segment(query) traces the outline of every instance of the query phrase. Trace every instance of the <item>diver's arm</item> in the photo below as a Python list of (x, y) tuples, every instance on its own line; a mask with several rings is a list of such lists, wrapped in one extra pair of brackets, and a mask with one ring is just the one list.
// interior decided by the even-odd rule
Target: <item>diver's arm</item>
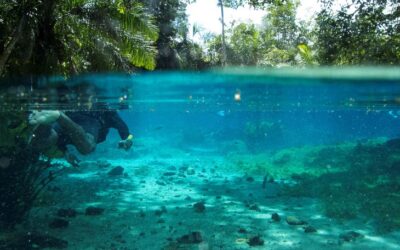
[(109, 112), (108, 121), (109, 119), (108, 124), (113, 128), (117, 129), (118, 132), (122, 140), (126, 140), (129, 136), (130, 135), (128, 126), (127, 125), (121, 118), (117, 112), (113, 111), (111, 112)]
[(126, 123), (124, 122), (116, 111), (113, 111), (108, 114), (109, 123), (111, 127), (117, 129), (120, 136), (122, 140), (118, 143), (118, 147), (127, 150), (131, 148), (133, 144), (133, 136), (129, 133), (129, 129)]
[(94, 151), (95, 147), (96, 147), (96, 143), (94, 139), (94, 136), (89, 133), (85, 133), (87, 132), (80, 126), (73, 121), (66, 115), (62, 112), (60, 112), (60, 116), (57, 121), (62, 129), (66, 132), (63, 132), (69, 137), (72, 143), (77, 149), (81, 154), (88, 154)]

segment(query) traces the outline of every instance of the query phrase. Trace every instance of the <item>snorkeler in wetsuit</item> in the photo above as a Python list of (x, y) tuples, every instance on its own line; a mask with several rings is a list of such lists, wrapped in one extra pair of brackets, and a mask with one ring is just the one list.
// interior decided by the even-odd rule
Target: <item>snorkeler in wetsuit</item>
[(126, 150), (131, 149), (133, 136), (129, 132), (128, 127), (115, 110), (106, 109), (102, 111), (84, 111), (74, 112), (48, 111), (34, 111), (29, 118), (29, 123), (35, 127), (34, 139), (33, 144), (51, 157), (64, 157), (73, 165), (77, 165), (78, 161), (76, 157), (68, 152), (67, 145), (74, 145), (80, 153), (85, 155), (94, 151), (97, 144), (105, 141), (110, 128), (116, 128), (122, 140), (118, 143), (118, 147)]

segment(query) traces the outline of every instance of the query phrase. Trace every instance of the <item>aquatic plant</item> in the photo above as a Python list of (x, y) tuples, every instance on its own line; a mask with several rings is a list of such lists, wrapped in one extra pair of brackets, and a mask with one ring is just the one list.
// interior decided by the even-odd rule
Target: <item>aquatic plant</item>
[[(342, 159), (347, 159), (346, 157), (348, 153), (345, 149), (354, 146), (354, 144), (345, 144), (338, 146), (329, 146), (334, 150), (343, 154), (341, 155), (330, 154), (330, 157), (322, 162), (323, 158), (319, 156), (319, 151), (325, 151), (326, 146), (308, 146), (292, 148), (287, 148), (271, 153), (261, 153), (257, 154), (253, 153), (236, 152), (229, 155), (229, 160), (237, 169), (251, 174), (262, 175), (268, 174), (277, 179), (287, 179), (302, 176), (320, 176), (325, 173), (333, 173), (342, 171), (345, 166), (341, 164), (341, 161), (337, 161), (335, 157)], [(334, 164), (329, 164), (336, 161), (338, 162)], [(315, 164), (310, 164), (311, 161)]]
[(400, 154), (400, 150), (396, 148), (390, 148), (384, 143), (367, 144), (365, 145), (359, 143), (351, 148), (347, 148), (347, 151), (329, 149), (320, 151), (321, 155), (317, 158), (322, 160), (322, 156), (326, 157), (322, 164), (335, 160), (336, 164), (344, 166), (340, 172), (327, 172), (318, 176), (312, 175), (295, 176), (296, 185), (292, 187), (286, 187), (284, 193), (291, 196), (305, 196), (318, 198), (326, 215), (332, 218), (342, 220), (346, 220), (360, 217), (365, 218), (374, 222), (377, 230), (381, 232), (388, 232), (400, 228), (400, 180), (400, 173), (396, 168)]
[(12, 163), (6, 168), (0, 169), (0, 224), (0, 228), (11, 228), (22, 221), (28, 213), (34, 204), (35, 201), (42, 192), (61, 170), (60, 165), (52, 164), (49, 159), (47, 160), (39, 159), (39, 154), (28, 148), (24, 148), (15, 153), (19, 156), (12, 159)]
[(256, 151), (263, 150), (266, 146), (271, 145), (278, 145), (282, 137), (282, 132), (283, 134), (282, 128), (280, 124), (276, 122), (264, 121), (257, 121), (255, 122), (246, 122), (244, 130), (244, 137), (246, 142), (249, 149)]

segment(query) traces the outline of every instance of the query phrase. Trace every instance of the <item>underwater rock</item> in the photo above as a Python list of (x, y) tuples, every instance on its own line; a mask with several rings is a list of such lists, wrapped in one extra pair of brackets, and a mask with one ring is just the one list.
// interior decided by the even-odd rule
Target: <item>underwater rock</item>
[(187, 171), (189, 167), (187, 166), (182, 166), (179, 168), (179, 172), (183, 172)]
[(253, 246), (260, 246), (264, 245), (264, 240), (259, 236), (255, 236), (253, 237), (252, 237), (247, 241), (248, 245)]
[(196, 210), (194, 211), (198, 213), (202, 213), (204, 212), (206, 208), (205, 206), (205, 202), (201, 201), (202, 202), (198, 202), (193, 205), (194, 210)]
[(104, 160), (98, 160), (97, 162), (96, 160), (96, 165), (100, 168), (107, 168), (111, 167), (111, 164), (108, 162)]
[(172, 176), (176, 175), (176, 173), (174, 172), (167, 171), (169, 172), (164, 172), (163, 175), (166, 176)]
[(166, 183), (162, 181), (158, 180), (157, 179), (156, 184), (157, 184), (161, 186), (166, 186)]
[(275, 222), (280, 222), (281, 221), (281, 217), (278, 215), (280, 214), (274, 213), (271, 215), (271, 219)]
[(89, 206), (85, 211), (85, 215), (91, 216), (95, 216), (103, 214), (103, 213), (105, 209), (103, 208), (91, 206)]
[(123, 244), (127, 243), (126, 242), (126, 241), (121, 234), (119, 234), (113, 237), (113, 239), (117, 242)]
[(63, 219), (57, 218), (53, 219), (49, 224), (49, 227), (53, 229), (57, 229), (66, 228), (69, 226), (69, 221)]
[(142, 210), (141, 210), (138, 215), (140, 215), (138, 216), (142, 218), (146, 217), (146, 213)]
[(11, 242), (0, 242), (1, 249), (19, 250), (51, 248), (52, 249), (64, 249), (68, 247), (68, 242), (48, 235), (43, 235), (33, 232), (34, 233), (29, 232), (29, 233), (22, 236), (17, 237), (16, 239)]
[(181, 237), (177, 239), (178, 244), (179, 243), (186, 244), (197, 244), (202, 242), (203, 241), (202, 236), (200, 232), (191, 232), (191, 233), (184, 235)]
[(354, 240), (360, 239), (364, 237), (365, 236), (360, 233), (354, 231), (350, 231), (339, 235), (339, 239), (342, 241), (349, 242), (356, 241)]
[(307, 233), (314, 233), (318, 231), (312, 226), (305, 226), (304, 228), (304, 232)]
[(189, 175), (194, 175), (195, 174), (195, 170), (192, 168), (188, 168), (186, 174)]
[(387, 141), (386, 140), (385, 146), (391, 149), (400, 149), (400, 139), (398, 138), (394, 139), (391, 139)]
[(178, 169), (174, 166), (170, 166), (166, 169), (169, 171), (175, 171)]
[(308, 223), (294, 216), (287, 216), (286, 218), (286, 222), (290, 225), (304, 225)]
[(261, 210), (257, 204), (252, 204), (248, 206), (250, 210), (252, 210), (260, 212)]
[(161, 208), (155, 211), (155, 215), (157, 216), (161, 216), (162, 214), (167, 213), (167, 210), (165, 206), (162, 206)]
[(247, 178), (246, 176), (246, 181), (249, 182), (254, 182), (254, 178), (250, 176), (248, 176)]
[(108, 172), (108, 175), (111, 176), (118, 176), (123, 175), (124, 169), (123, 167), (119, 166), (118, 166), (114, 168)]
[(76, 210), (71, 208), (67, 208), (67, 209), (62, 208), (57, 211), (57, 216), (61, 217), (65, 217), (72, 218), (77, 216), (77, 212)]

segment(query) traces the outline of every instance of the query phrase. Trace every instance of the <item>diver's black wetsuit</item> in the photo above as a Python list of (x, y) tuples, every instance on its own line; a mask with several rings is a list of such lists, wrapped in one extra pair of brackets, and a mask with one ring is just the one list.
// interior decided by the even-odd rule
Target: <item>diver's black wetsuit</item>
[[(129, 128), (125, 123), (120, 117), (117, 112), (112, 110), (107, 111), (93, 111), (87, 112), (83, 111), (75, 112), (66, 112), (65, 114), (74, 122), (80, 126), (84, 129), (86, 133), (90, 133), (94, 138), (96, 144), (103, 142), (105, 140), (110, 128), (116, 128), (122, 140), (128, 139), (129, 133)], [(63, 129), (56, 123), (54, 127), (59, 136), (58, 143), (58, 149), (66, 149), (66, 145), (73, 144), (69, 137)]]

